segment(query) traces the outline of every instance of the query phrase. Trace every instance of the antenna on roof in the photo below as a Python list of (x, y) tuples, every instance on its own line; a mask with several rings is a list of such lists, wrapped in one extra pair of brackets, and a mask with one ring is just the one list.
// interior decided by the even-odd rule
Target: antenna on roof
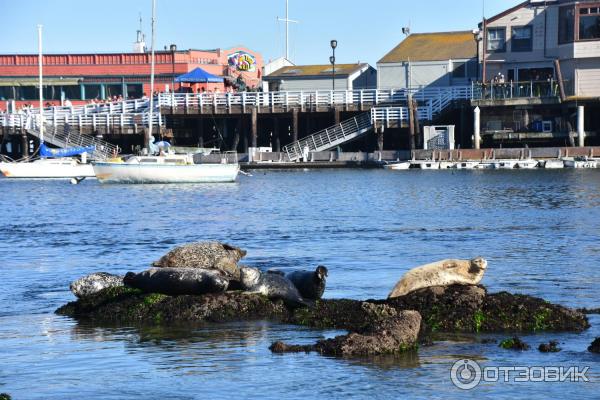
[(299, 21), (289, 19), (289, 0), (286, 0), (286, 14), (285, 18), (279, 18), (278, 16), (277, 20), (281, 22), (285, 22), (286, 26), (286, 58), (289, 62), (289, 24), (292, 23), (298, 23)]
[(142, 32), (142, 16), (140, 12), (139, 15), (139, 29), (137, 30), (136, 41), (134, 45), (133, 51), (137, 53), (143, 53), (146, 51), (145, 36)]
[(409, 36), (411, 31), (411, 24), (410, 19), (408, 25), (409, 26), (402, 27), (402, 33), (407, 36)]

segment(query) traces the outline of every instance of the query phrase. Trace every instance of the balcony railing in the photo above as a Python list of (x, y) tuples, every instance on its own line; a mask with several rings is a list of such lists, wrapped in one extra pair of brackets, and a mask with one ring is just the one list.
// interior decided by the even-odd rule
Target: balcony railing
[(514, 81), (505, 82), (473, 83), (473, 100), (499, 100), (525, 98), (556, 98), (560, 97), (560, 91), (558, 81), (552, 79), (548, 80)]

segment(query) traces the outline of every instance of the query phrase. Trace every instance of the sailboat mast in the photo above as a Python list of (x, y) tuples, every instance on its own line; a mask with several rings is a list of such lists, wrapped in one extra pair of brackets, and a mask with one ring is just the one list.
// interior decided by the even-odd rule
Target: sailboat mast
[(39, 135), (40, 142), (43, 143), (44, 141), (44, 131), (43, 108), (43, 70), (42, 39), (42, 25), (37, 25), (38, 31), (38, 58), (39, 80), (39, 110), (40, 114), (39, 129), (40, 134)]
[(153, 120), (154, 94), (154, 86), (155, 64), (155, 16), (156, 0), (152, 0), (152, 7), (151, 30), (151, 66), (150, 87), (150, 91), (149, 118), (149, 131), (146, 138), (146, 145), (149, 153), (152, 134)]

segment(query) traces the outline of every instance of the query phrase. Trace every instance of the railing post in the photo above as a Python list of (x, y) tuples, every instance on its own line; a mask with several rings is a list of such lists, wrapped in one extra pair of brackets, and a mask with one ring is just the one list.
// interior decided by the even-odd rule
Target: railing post
[(528, 97), (532, 98), (533, 96), (533, 82), (534, 81), (530, 80), (530, 96)]

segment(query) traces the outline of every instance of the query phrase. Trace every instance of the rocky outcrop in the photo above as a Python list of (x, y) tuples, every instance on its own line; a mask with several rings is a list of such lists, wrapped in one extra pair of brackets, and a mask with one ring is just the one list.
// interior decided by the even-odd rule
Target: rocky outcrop
[(505, 339), (500, 342), (499, 347), (509, 350), (515, 350), (522, 351), (529, 350), (530, 346), (519, 338), (518, 337), (515, 337), (511, 338)]
[(588, 351), (593, 353), (600, 354), (600, 337), (599, 337), (595, 339), (588, 348)]
[(218, 242), (198, 242), (183, 245), (175, 248), (153, 263), (153, 267), (160, 268), (189, 268), (212, 269), (218, 270), (224, 273), (227, 277), (235, 280), (239, 280), (239, 270), (237, 266), (238, 261), (246, 255), (246, 251), (231, 245)]
[(78, 279), (70, 284), (70, 290), (78, 298), (86, 297), (98, 293), (104, 289), (123, 286), (123, 276), (115, 275), (103, 272), (97, 272)]
[(543, 343), (539, 345), (538, 349), (539, 351), (544, 353), (559, 352), (562, 350), (559, 346), (558, 348), (559, 342), (555, 340), (553, 340), (548, 343)]

